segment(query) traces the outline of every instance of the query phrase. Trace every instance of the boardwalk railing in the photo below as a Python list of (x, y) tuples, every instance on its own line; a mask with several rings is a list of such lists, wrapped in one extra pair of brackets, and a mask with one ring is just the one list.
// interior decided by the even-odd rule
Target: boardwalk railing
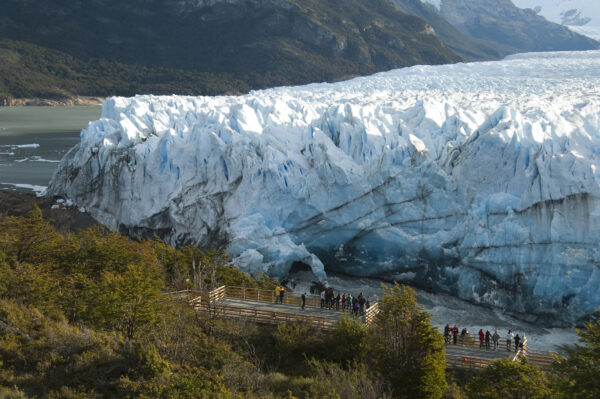
[(537, 366), (544, 371), (551, 371), (554, 359), (555, 353), (547, 351), (535, 351), (528, 349), (530, 348), (525, 347), (523, 351), (524, 356), (528, 362)]
[(378, 303), (376, 301), (372, 306), (365, 310), (364, 321), (366, 325), (372, 325), (375, 321), (375, 319), (379, 311)]
[[(510, 360), (517, 361), (525, 357), (529, 363), (537, 366), (544, 371), (551, 371), (555, 353), (547, 351), (533, 351), (527, 346), (527, 341), (523, 342), (523, 347), (515, 351), (514, 340), (511, 344), (511, 353)], [(465, 352), (464, 354), (446, 354), (447, 364), (450, 367), (461, 367), (465, 368), (474, 367), (484, 367), (492, 363), (494, 360), (484, 358), (470, 355)], [(473, 347), (480, 347), (480, 342), (477, 336), (468, 335), (465, 339), (464, 346)], [(498, 351), (507, 351), (506, 339), (499, 339)], [(463, 344), (459, 335), (456, 347), (459, 347)], [(493, 343), (491, 343), (489, 348), (493, 349)], [(451, 343), (446, 345), (456, 346)]]
[(215, 304), (210, 310), (208, 305), (205, 304), (194, 307), (200, 311), (211, 311), (214, 316), (226, 318), (242, 319), (258, 323), (269, 324), (274, 324), (300, 322), (311, 326), (325, 330), (333, 329), (336, 321), (326, 317), (312, 315), (308, 316), (292, 313), (280, 312), (273, 310), (268, 310), (236, 306), (232, 306), (225, 304)]
[(446, 363), (447, 367), (452, 368), (478, 368), (476, 369), (487, 367), (496, 360), (479, 357), (473, 356), (468, 354), (454, 355), (450, 355), (446, 354)]

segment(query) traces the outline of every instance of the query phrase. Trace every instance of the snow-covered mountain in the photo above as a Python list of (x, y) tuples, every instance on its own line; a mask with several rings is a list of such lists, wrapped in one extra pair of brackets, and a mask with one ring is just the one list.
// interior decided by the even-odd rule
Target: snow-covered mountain
[(461, 298), (502, 307), (543, 323), (578, 322), (594, 311), (600, 301), (600, 51), (573, 53), (542, 53), (513, 56), (503, 61), (439, 66), (417, 66), (338, 83), (269, 89), (237, 97), (160, 97), (110, 98), (103, 106), (102, 118), (81, 131), (81, 142), (63, 158), (47, 192), (69, 198), (109, 227), (138, 235), (158, 233), (173, 243), (187, 242), (203, 247), (225, 246), (243, 270), (284, 276), (296, 261), (304, 263), (322, 280), (329, 269), (355, 275), (392, 277), (424, 288), (451, 293)]
[[(529, 3), (529, 0), (517, 0), (516, 4), (511, 0), (423, 0), (428, 4), (445, 19), (460, 31), (482, 41), (495, 44), (503, 54), (534, 51), (555, 51), (586, 50), (599, 49), (599, 43), (579, 34), (564, 26), (560, 25), (561, 21), (546, 19), (543, 11), (539, 14), (531, 8), (522, 9), (520, 3)], [(567, 16), (572, 21), (586, 21), (585, 16), (565, 10)], [(559, 0), (531, 0), (531, 2), (559, 3)], [(391, 0), (396, 3), (416, 0)], [(566, 0), (560, 3), (571, 3)], [(586, 2), (580, 0), (581, 5)], [(589, 0), (590, 4), (596, 0)]]
[(528, 8), (532, 9), (549, 20), (567, 26), (577, 32), (591, 37), (600, 41), (600, 2), (597, 0), (512, 0), (519, 8)]

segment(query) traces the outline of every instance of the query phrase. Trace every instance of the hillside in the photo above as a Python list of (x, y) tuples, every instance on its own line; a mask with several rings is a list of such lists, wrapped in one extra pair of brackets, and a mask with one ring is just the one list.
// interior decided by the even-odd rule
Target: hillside
[(127, 96), (139, 93), (167, 94), (178, 93), (191, 95), (199, 93), (210, 95), (225, 93), (236, 94), (249, 91), (249, 84), (226, 73), (201, 73), (170, 68), (154, 67), (110, 61), (103, 59), (91, 59), (84, 61), (62, 52), (24, 42), (0, 39), (0, 105), (3, 101), (10, 102), (10, 98), (30, 98), (35, 97), (51, 99), (68, 98), (78, 95), (91, 95), (100, 96), (123, 95)]
[(439, 64), (456, 62), (462, 59), (441, 43), (427, 24), (419, 18), (401, 13), (385, 0), (376, 0), (366, 3), (359, 0), (265, 0), (202, 1), (134, 0), (123, 2), (112, 0), (71, 1), (57, 0), (5, 0), (0, 25), (0, 38), (6, 39), (1, 44), (3, 96), (60, 96), (73, 94), (92, 95), (151, 93), (204, 94), (245, 92), (254, 88), (343, 79), (347, 77), (418, 64)]
[(553, 22), (567, 26), (572, 30), (578, 33), (592, 38), (596, 40), (600, 40), (600, 9), (596, 0), (513, 0), (518, 7), (531, 9), (538, 14)]
[(389, 0), (402, 12), (411, 15), (417, 16), (423, 19), (432, 26), (440, 40), (448, 47), (467, 60), (483, 60), (498, 59), (518, 51), (510, 46), (478, 39), (459, 30), (441, 16), (437, 10), (429, 4), (420, 0)]
[[(439, 4), (439, 14), (457, 28), (464, 33), (475, 38), (513, 48), (518, 52), (561, 51), (567, 51), (590, 50), (599, 48), (600, 43), (590, 38), (580, 35), (565, 27), (547, 20), (530, 9), (520, 9), (510, 0), (442, 0), (434, 3)], [(434, 0), (426, 0), (433, 4)]]

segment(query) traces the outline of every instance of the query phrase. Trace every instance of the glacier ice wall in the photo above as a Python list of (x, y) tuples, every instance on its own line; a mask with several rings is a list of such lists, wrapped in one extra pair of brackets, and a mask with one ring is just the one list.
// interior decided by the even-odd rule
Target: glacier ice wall
[(264, 90), (237, 97), (160, 97), (110, 98), (104, 103), (102, 117), (81, 132), (81, 142), (65, 156), (51, 182), (47, 193), (69, 198), (109, 227), (138, 235), (158, 233), (172, 242), (226, 248), (244, 270), (284, 276), (295, 261), (307, 264), (319, 278), (326, 279), (326, 270), (393, 278), (434, 290), (441, 290), (475, 302), (502, 307), (535, 320), (556, 324), (578, 322), (600, 306), (600, 157), (600, 51), (514, 55), (502, 61), (442, 66), (418, 66), (338, 83)]

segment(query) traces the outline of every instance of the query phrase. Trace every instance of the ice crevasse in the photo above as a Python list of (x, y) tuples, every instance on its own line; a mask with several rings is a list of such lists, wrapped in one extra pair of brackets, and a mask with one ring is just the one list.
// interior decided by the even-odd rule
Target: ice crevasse
[(418, 66), (332, 84), (320, 84), (255, 91), (247, 95), (212, 97), (148, 96), (106, 99), (100, 119), (81, 131), (81, 142), (65, 155), (50, 183), (48, 194), (67, 197), (108, 227), (135, 235), (159, 234), (173, 244), (188, 243), (205, 248), (223, 248), (233, 255), (236, 265), (246, 271), (283, 277), (296, 261), (308, 265), (319, 279), (326, 280), (328, 270), (354, 275), (393, 278), (427, 289), (446, 292), (471, 301), (501, 307), (535, 321), (558, 325), (580, 322), (600, 307), (600, 52), (520, 54), (501, 61), (437, 66)]

